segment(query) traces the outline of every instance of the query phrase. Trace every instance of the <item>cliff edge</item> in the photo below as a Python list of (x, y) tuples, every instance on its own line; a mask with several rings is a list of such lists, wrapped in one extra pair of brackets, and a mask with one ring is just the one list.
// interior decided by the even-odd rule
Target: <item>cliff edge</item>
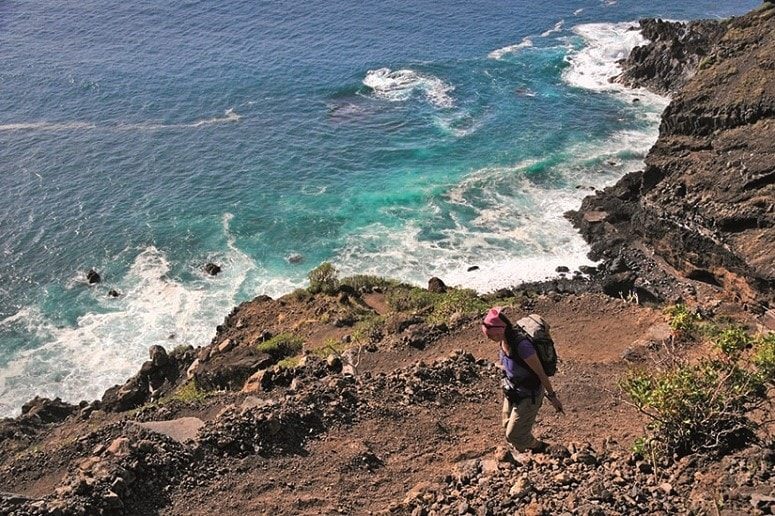
[[(585, 199), (580, 210), (569, 215), (591, 245), (593, 259), (611, 258), (628, 248), (645, 249), (661, 258), (686, 278), (707, 283), (761, 311), (772, 305), (775, 294), (775, 104), (775, 6), (766, 3), (758, 9), (740, 17), (710, 25), (698, 23), (704, 34), (693, 39), (682, 24), (657, 23), (658, 34), (674, 34), (674, 38), (659, 37), (648, 46), (634, 51), (624, 65), (630, 68), (617, 79), (632, 85), (644, 85), (662, 93), (666, 85), (679, 85), (664, 113), (657, 142), (646, 157), (644, 170), (627, 176), (603, 192)], [(717, 41), (706, 51), (694, 44), (701, 54), (686, 51), (685, 41)], [(655, 50), (685, 59), (654, 59)], [(655, 62), (670, 61), (672, 66), (654, 66)]]

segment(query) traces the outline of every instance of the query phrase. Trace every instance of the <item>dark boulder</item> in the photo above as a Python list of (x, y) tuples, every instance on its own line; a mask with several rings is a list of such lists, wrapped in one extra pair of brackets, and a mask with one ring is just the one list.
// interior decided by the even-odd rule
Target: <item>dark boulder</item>
[(178, 380), (184, 376), (185, 372), (195, 358), (195, 350), (189, 346), (168, 354), (162, 346), (154, 345), (149, 348), (150, 360), (144, 362), (138, 373), (122, 385), (117, 385), (107, 390), (102, 397), (101, 408), (106, 411), (120, 412), (141, 406), (147, 402), (158, 398), (171, 391), (177, 384)]
[(276, 360), (270, 354), (258, 351), (255, 346), (240, 346), (227, 353), (220, 353), (212, 355), (207, 362), (201, 363), (194, 374), (198, 387), (207, 390), (215, 390), (224, 389), (237, 390), (242, 388), (246, 380), (253, 374), (274, 364)]
[(36, 396), (35, 398), (29, 401), (22, 406), (22, 415), (25, 419), (37, 421), (41, 423), (54, 423), (62, 421), (77, 411), (78, 407), (74, 405), (64, 402), (58, 397), (53, 400)]
[(440, 278), (436, 277), (431, 277), (428, 282), (428, 291), (436, 293), (445, 293), (447, 289), (446, 285)]
[(473, 265), (475, 266), (470, 266), (467, 268), (467, 272), (470, 272), (475, 271), (480, 269), (479, 266)]
[(110, 289), (108, 292), (108, 296), (112, 298), (116, 298), (120, 297), (120, 293), (116, 290), (114, 289)]
[(634, 289), (636, 278), (635, 274), (628, 272), (619, 272), (621, 273), (612, 274), (604, 278), (602, 282), (602, 289), (605, 294), (614, 297), (626, 297), (632, 293)]
[(101, 277), (99, 273), (95, 270), (94, 269), (90, 269), (86, 274), (86, 278), (89, 284), (95, 284), (100, 282), (101, 281)]
[(212, 276), (219, 274), (222, 270), (220, 266), (214, 263), (210, 262), (204, 266), (204, 271), (208, 274)]

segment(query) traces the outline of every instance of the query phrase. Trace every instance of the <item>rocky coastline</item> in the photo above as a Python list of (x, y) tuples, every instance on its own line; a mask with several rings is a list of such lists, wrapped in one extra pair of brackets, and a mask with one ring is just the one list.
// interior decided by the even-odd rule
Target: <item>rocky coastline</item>
[[(207, 346), (150, 347), (148, 359), (133, 378), (106, 391), (101, 400), (73, 404), (38, 397), (25, 404), (19, 417), (0, 420), (0, 513), (12, 515), (251, 513), (294, 514), (653, 514), (771, 514), (775, 509), (775, 428), (764, 417), (757, 436), (725, 454), (690, 454), (654, 462), (631, 449), (647, 420), (622, 397), (618, 382), (631, 368), (708, 353), (702, 342), (684, 338), (663, 320), (662, 307), (670, 303), (690, 306), (698, 319), (733, 321), (758, 332), (775, 331), (775, 7), (767, 3), (750, 14), (729, 20), (679, 23), (643, 19), (639, 26), (651, 43), (635, 49), (622, 64), (624, 72), (613, 80), (672, 96), (644, 169), (585, 199), (579, 210), (566, 214), (589, 243), (598, 266), (484, 295), (448, 287), (436, 277), (423, 289), (376, 277), (338, 278), (333, 269), (318, 270), (309, 287), (276, 299), (261, 295), (232, 309)], [(477, 329), (480, 312), (496, 303), (516, 314), (539, 312), (552, 322), (563, 363), (556, 381), (570, 414), (566, 417), (543, 415), (538, 431), (555, 444), (548, 454), (509, 454), (500, 435), (498, 377), (491, 348)]]

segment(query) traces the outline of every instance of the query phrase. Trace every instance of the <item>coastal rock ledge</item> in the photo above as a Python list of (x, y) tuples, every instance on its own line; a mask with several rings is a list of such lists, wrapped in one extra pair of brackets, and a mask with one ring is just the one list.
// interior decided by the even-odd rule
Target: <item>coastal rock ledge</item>
[[(627, 249), (645, 248), (665, 261), (685, 277), (722, 289), (736, 299), (749, 303), (760, 311), (772, 305), (775, 292), (775, 106), (775, 5), (766, 3), (747, 15), (716, 23), (721, 33), (717, 35), (713, 25), (696, 23), (680, 29), (703, 28), (705, 41), (717, 40), (700, 60), (695, 53), (681, 51), (687, 71), (679, 71), (677, 66), (654, 67), (654, 53), (647, 48), (636, 49), (624, 66), (640, 66), (636, 73), (625, 71), (624, 76), (640, 75), (637, 84), (647, 86), (673, 84), (675, 77), (688, 77), (664, 112), (658, 140), (645, 159), (645, 170), (626, 175), (616, 185), (585, 199), (579, 211), (568, 215), (591, 245), (593, 259), (611, 259)], [(667, 78), (648, 77), (644, 69), (656, 74), (667, 73)], [(666, 25), (657, 25), (662, 33), (676, 29)], [(649, 46), (667, 48), (660, 38)], [(694, 40), (682, 32), (681, 39)]]

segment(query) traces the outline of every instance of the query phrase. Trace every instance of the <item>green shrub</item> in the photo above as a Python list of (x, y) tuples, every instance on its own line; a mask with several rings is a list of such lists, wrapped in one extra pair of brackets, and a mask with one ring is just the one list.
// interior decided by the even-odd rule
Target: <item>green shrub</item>
[(746, 409), (755, 403), (762, 393), (760, 377), (744, 368), (736, 361), (723, 357), (703, 360), (695, 365), (680, 364), (663, 371), (636, 371), (631, 373), (620, 382), (620, 386), (639, 410), (652, 419), (648, 426), (649, 434), (643, 442), (648, 442), (659, 455), (666, 457), (704, 451), (723, 451), (751, 435), (753, 424), (746, 416)]
[(697, 329), (697, 324), (700, 318), (697, 314), (693, 313), (683, 304), (678, 304), (667, 307), (664, 312), (668, 317), (669, 325), (678, 336), (691, 337)]
[(444, 293), (434, 293), (418, 287), (398, 287), (391, 290), (386, 297), (387, 304), (395, 311), (424, 311), (428, 316), (428, 321), (432, 323), (439, 323), (448, 321), (451, 316), (456, 313), (462, 313), (466, 315), (474, 315), (482, 313), (489, 307), (488, 302), (481, 298), (473, 289), (450, 289)]
[(309, 272), (308, 277), (310, 283), (308, 290), (311, 294), (322, 293), (331, 295), (336, 293), (339, 287), (339, 282), (336, 268), (329, 262), (323, 262), (316, 268)]
[(737, 326), (732, 326), (718, 332), (713, 338), (715, 345), (725, 354), (729, 356), (735, 356), (745, 349), (751, 346), (753, 342), (752, 338), (743, 327)]
[(291, 369), (296, 367), (300, 361), (300, 357), (296, 356), (290, 356), (292, 357), (287, 357), (277, 362), (276, 366), (279, 368)]
[(483, 313), (489, 308), (489, 304), (478, 296), (478, 294), (473, 289), (457, 289), (453, 290), (449, 290), (438, 299), (435, 304), (433, 313), (429, 318), (429, 322), (436, 323), (447, 322), (452, 315), (456, 313), (461, 313), (465, 315), (477, 315)]
[(208, 392), (203, 390), (199, 387), (194, 379), (192, 379), (183, 384), (175, 390), (169, 398), (170, 401), (174, 400), (186, 403), (191, 403), (203, 401), (205, 399), (209, 396)]
[(306, 289), (302, 288), (297, 288), (289, 294), (291, 298), (298, 302), (305, 302), (312, 298), (312, 294)]
[(775, 383), (775, 333), (770, 333), (766, 335), (761, 335), (753, 342), (753, 353), (751, 359), (754, 364), (757, 368), (761, 377), (763, 382)]
[(391, 310), (404, 312), (421, 310), (432, 306), (437, 302), (442, 294), (434, 293), (419, 287), (402, 286), (392, 289), (386, 296), (386, 301)]
[(281, 333), (257, 345), (258, 351), (264, 352), (269, 354), (276, 360), (280, 360), (286, 357), (297, 354), (303, 348), (303, 339), (292, 334), (288, 333)]
[(379, 342), (384, 336), (384, 332), (385, 318), (381, 316), (374, 315), (365, 318), (355, 324), (352, 336), (353, 340), (359, 343), (366, 343)]
[(397, 286), (400, 283), (394, 280), (372, 275), (355, 275), (341, 280), (340, 284), (348, 286), (359, 292), (371, 292), (376, 288), (385, 289)]
[(340, 354), (347, 349), (346, 344), (338, 340), (331, 338), (327, 338), (324, 342), (323, 346), (319, 348), (312, 350), (312, 354), (320, 357), (325, 358), (332, 354)]

